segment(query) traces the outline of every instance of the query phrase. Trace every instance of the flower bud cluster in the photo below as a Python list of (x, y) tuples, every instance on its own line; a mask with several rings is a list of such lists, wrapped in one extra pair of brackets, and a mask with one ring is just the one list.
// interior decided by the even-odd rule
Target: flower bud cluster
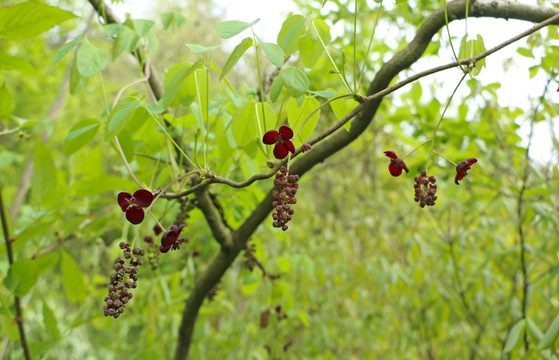
[[(155, 271), (159, 267), (160, 263), (159, 254), (159, 247), (155, 243), (153, 237), (148, 235), (144, 237), (144, 241), (149, 245), (147, 245), (146, 256), (148, 262), (149, 262), (151, 269)], [(157, 236), (163, 230), (158, 226), (154, 227), (154, 232)]]
[(434, 176), (427, 176), (426, 170), (420, 171), (420, 175), (414, 178), (415, 182), (414, 186), (415, 192), (414, 202), (419, 202), (421, 208), (428, 206), (434, 206), (437, 198), (436, 193), (437, 190), (436, 179)]
[(257, 265), (257, 261), (255, 256), (254, 254), (256, 250), (256, 245), (254, 244), (247, 244), (247, 246), (244, 253), (244, 257), (243, 262), (244, 260), (244, 265), (251, 273)]
[(111, 275), (108, 287), (108, 295), (104, 299), (106, 304), (103, 309), (105, 316), (111, 316), (116, 319), (124, 312), (125, 306), (132, 298), (133, 294), (128, 290), (137, 287), (138, 275), (138, 267), (143, 264), (141, 257), (145, 254), (145, 250), (140, 248), (130, 249), (130, 245), (122, 242), (118, 245), (123, 251), (124, 259), (117, 257), (114, 263), (114, 271)]
[(285, 232), (288, 228), (287, 224), (292, 218), (294, 211), (290, 206), (296, 203), (296, 195), (298, 188), (297, 182), (299, 179), (299, 175), (288, 175), (288, 170), (285, 166), (281, 166), (279, 174), (278, 172), (274, 181), (275, 188), (272, 193), (275, 200), (273, 206), (275, 211), (272, 215), (274, 221), (273, 226), (277, 228), (281, 228)]

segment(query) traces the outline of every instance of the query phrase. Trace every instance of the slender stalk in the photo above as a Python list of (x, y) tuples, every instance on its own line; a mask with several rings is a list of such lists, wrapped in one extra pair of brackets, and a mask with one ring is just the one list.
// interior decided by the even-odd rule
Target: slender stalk
[[(31, 356), (26, 337), (23, 320), (23, 314), (20, 302), (20, 298), (18, 296), (14, 296), (14, 305), (16, 313), (15, 321), (17, 322), (18, 329), (20, 337), (20, 342), (23, 349), (24, 355), (26, 360), (30, 360)], [(14, 262), (12, 247), (12, 240), (9, 233), (8, 222), (7, 216), (5, 212), (4, 207), (2, 196), (2, 187), (0, 182), (0, 214), (5, 241), (10, 267), (10, 269)]]
[(356, 55), (356, 41), (357, 23), (357, 19), (358, 1), (354, 0), (354, 9), (353, 30), (353, 82), (354, 84), (353, 89), (353, 93), (357, 92), (357, 77), (356, 70), (357, 72)]
[(257, 41), (256, 36), (251, 25), (251, 29), (253, 37), (253, 41), (255, 48), (256, 60), (258, 76), (260, 93), (260, 99), (263, 121), (262, 125), (258, 116), (258, 111), (256, 111), (257, 123), (260, 134), (260, 138), (264, 137), (263, 136), (263, 128), (265, 128), (266, 120), (265, 121), (264, 96), (263, 83), (260, 64), (259, 48), (260, 48), (259, 44)]
[(358, 82), (356, 83), (360, 84), (363, 78), (366, 61), (368, 57), (371, 48), (375, 33), (376, 29), (380, 16), (383, 6), (383, 4), (381, 3), (377, 12), (373, 29), (369, 42), (363, 63), (360, 73)]
[(313, 21), (311, 21), (312, 28), (313, 28), (320, 42), (330, 61), (343, 83), (349, 93), (353, 93), (345, 78), (340, 71), (337, 66), (330, 54), (316, 27)]
[(142, 183), (138, 180), (130, 166), (127, 160), (119, 141), (116, 135), (114, 138), (115, 145), (124, 162), (125, 165), (129, 173), (132, 178), (140, 188), (144, 187)]

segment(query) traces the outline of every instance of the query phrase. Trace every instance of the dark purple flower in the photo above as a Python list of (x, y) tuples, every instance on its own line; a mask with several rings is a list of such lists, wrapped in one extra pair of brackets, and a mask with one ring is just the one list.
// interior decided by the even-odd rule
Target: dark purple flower
[(285, 158), (288, 154), (288, 152), (295, 153), (295, 148), (292, 142), (289, 140), (293, 138), (293, 130), (288, 126), (284, 125), (279, 128), (279, 132), (275, 130), (270, 130), (265, 133), (263, 137), (263, 143), (269, 145), (276, 144), (273, 151), (274, 155), (277, 159), (281, 159)]
[(409, 169), (401, 158), (398, 157), (394, 151), (385, 151), (384, 154), (391, 159), (391, 161), (389, 165), (389, 170), (392, 176), (396, 177), (402, 174), (402, 170), (405, 170), (407, 174), (409, 171)]
[(468, 159), (463, 161), (459, 163), (456, 167), (457, 174), (456, 174), (455, 178), (455, 182), (458, 186), (459, 185), (459, 181), (463, 179), (467, 174), (467, 171), (471, 169), (471, 165), (475, 164), (478, 160), (474, 158), (470, 158)]
[(142, 208), (146, 208), (149, 207), (153, 200), (153, 195), (150, 191), (143, 189), (137, 190), (132, 196), (130, 193), (124, 192), (119, 193), (117, 197), (118, 204), (120, 205), (122, 211), (126, 213), (126, 217), (128, 221), (135, 225), (139, 224), (143, 221), (144, 217), (144, 212)]
[(182, 230), (187, 225), (182, 224), (178, 226), (176, 225), (171, 226), (170, 230), (164, 233), (161, 239), (161, 245), (159, 248), (160, 252), (164, 253), (168, 252), (171, 248), (178, 249), (178, 244), (179, 236)]

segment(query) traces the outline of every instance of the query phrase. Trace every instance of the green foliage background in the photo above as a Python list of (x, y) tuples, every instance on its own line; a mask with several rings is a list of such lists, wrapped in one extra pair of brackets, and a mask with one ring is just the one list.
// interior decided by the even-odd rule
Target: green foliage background
[[(343, 151), (327, 159), (301, 179), (294, 219), (285, 233), (271, 227), (271, 216), (252, 238), (257, 257), (269, 274), (282, 275), (275, 280), (262, 276), (260, 269), (249, 272), (239, 258), (221, 281), (215, 300), (206, 302), (199, 314), (191, 356), (195, 359), (297, 359), (556, 358), (550, 350), (535, 349), (546, 338), (556, 338), (553, 329), (544, 334), (558, 313), (558, 207), (557, 146), (547, 164), (531, 160), (518, 128), (547, 122), (552, 130), (557, 109), (546, 86), (537, 94), (527, 94), (531, 108), (506, 107), (498, 101), (499, 83), (484, 83), (484, 69), (475, 77), (469, 77), (453, 100), (437, 135), (436, 149), (457, 163), (472, 156), (479, 160), (459, 186), (454, 185), (455, 166), (432, 154), (428, 171), (439, 179), (437, 206), (421, 210), (413, 200), (412, 179), (429, 161), (429, 144), (405, 159), (412, 172), (392, 179), (383, 151), (393, 150), (402, 156), (430, 138), (451, 93), (439, 94), (444, 79), (419, 81), (385, 98), (374, 122), (360, 138)], [(194, 282), (218, 248), (199, 209), (191, 212), (186, 231), (191, 243), (182, 251), (161, 254), (159, 269), (142, 266), (139, 285), (119, 320), (102, 316), (108, 281), (121, 239), (143, 246), (143, 236), (152, 235), (153, 220), (149, 217), (138, 227), (128, 225), (115, 202), (117, 192), (137, 190), (110, 138), (116, 134), (137, 177), (151, 189), (163, 188), (181, 172), (182, 163), (175, 164), (169, 141), (145, 108), (158, 112), (144, 83), (128, 88), (114, 109), (112, 104), (119, 89), (144, 75), (128, 51), (136, 36), (169, 89), (174, 75), (201, 58), (206, 64), (185, 80), (162, 117), (173, 125), (171, 135), (180, 137), (196, 164), (239, 182), (266, 169), (271, 149), (260, 150), (258, 80), (253, 48), (218, 82), (231, 51), (223, 47), (197, 55), (183, 43), (208, 47), (222, 43), (214, 29), (220, 19), (213, 15), (211, 1), (158, 4), (158, 12), (176, 15), (154, 16), (152, 27), (145, 31), (130, 19), (113, 41), (86, 4), (68, 0), (49, 3), (79, 16), (42, 33), (19, 38), (0, 35), (0, 183), (7, 213), (22, 204), (10, 222), (16, 261), (10, 272), (5, 246), (0, 247), (0, 330), (3, 353), (9, 358), (22, 358), (14, 316), (13, 295), (21, 296), (28, 339), (35, 359), (171, 359), (184, 303)], [(364, 73), (353, 79), (353, 2), (333, 1), (324, 9), (321, 1), (299, 0), (300, 14), (323, 21), (330, 37), (329, 25), (341, 24), (342, 33), (332, 37), (327, 49), (350, 83), (364, 90), (377, 69), (408, 41), (422, 19), (441, 5), (427, 1), (399, 1), (382, 11), (379, 24), (395, 36), (388, 41), (374, 38)], [(288, 64), (303, 70), (310, 81), (310, 90), (347, 93), (307, 22), (292, 49), (284, 49), (285, 55), (293, 54)], [(236, 229), (272, 186), (270, 179), (240, 190), (213, 184), (228, 224)], [(296, 97), (285, 87), (274, 101), (267, 101), (265, 130), (302, 118), (326, 99), (314, 96)], [(538, 72), (553, 80), (557, 70), (557, 29), (552, 27), (529, 36), (527, 46), (517, 52), (534, 60), (531, 75)], [(379, 5), (360, 0), (356, 52), (357, 70), (362, 68)], [(296, 146), (342, 118), (355, 104), (340, 99), (307, 126)], [(176, 202), (160, 200), (152, 210), (170, 226), (180, 210)], [(526, 320), (522, 320), (523, 282), (520, 239), (524, 242), (528, 286)], [(438, 64), (440, 48), (448, 48), (448, 38), (440, 32), (427, 51), (427, 58)], [(62, 46), (82, 34), (88, 39), (59, 59)], [(81, 52), (91, 74), (91, 78), (76, 74)], [(20, 200), (22, 182), (29, 164), (34, 164), (33, 174)], [(204, 88), (204, 74), (211, 73), (208, 96), (200, 98), (195, 89)], [(260, 53), (265, 80), (276, 68)], [(261, 327), (261, 316), (268, 308), (273, 312), (267, 327)], [(274, 309), (279, 304), (288, 317), (279, 321)], [(68, 134), (88, 126), (71, 144)], [(524, 352), (524, 331), (531, 345), (529, 353)], [(127, 105), (134, 109), (123, 115), (117, 112)], [(255, 24), (257, 36), (266, 24)], [(17, 5), (21, 1), (7, 1), (1, 5)], [(463, 34), (455, 34), (455, 47)], [(18, 57), (14, 66), (7, 57)]]

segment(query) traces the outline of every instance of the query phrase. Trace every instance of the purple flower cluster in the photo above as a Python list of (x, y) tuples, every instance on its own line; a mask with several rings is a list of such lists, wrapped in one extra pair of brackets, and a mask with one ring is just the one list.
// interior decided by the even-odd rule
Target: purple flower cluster
[[(130, 249), (130, 245), (122, 242), (118, 245), (123, 251), (124, 259), (117, 257), (114, 263), (114, 271), (111, 275), (108, 287), (108, 294), (104, 300), (106, 304), (103, 309), (105, 316), (111, 316), (116, 319), (124, 312), (125, 306), (132, 298), (133, 294), (128, 290), (137, 287), (138, 275), (138, 267), (143, 264), (141, 257), (145, 254), (145, 250), (140, 248)], [(132, 256), (136, 256), (136, 259)]]
[(299, 175), (288, 175), (288, 169), (284, 166), (282, 166), (279, 173), (276, 174), (274, 181), (275, 188), (272, 193), (275, 200), (273, 204), (275, 211), (272, 215), (274, 220), (273, 227), (280, 228), (285, 232), (288, 228), (287, 224), (292, 218), (294, 211), (290, 206), (296, 203), (296, 195), (298, 188), (297, 182), (299, 179)]

